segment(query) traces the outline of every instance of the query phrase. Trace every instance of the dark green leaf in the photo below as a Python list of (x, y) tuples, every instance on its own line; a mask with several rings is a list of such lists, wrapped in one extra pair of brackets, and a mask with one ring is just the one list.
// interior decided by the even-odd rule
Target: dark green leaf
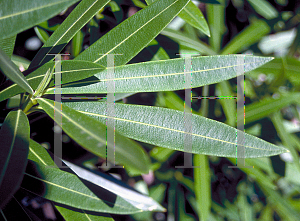
[(18, 190), (21, 183), (27, 162), (27, 159), (29, 147), (29, 140), (30, 132), (29, 123), (26, 115), (20, 110), (16, 111), (13, 111), (8, 114), (1, 128), (0, 135), (0, 141), (1, 139), (0, 148), (0, 209), (4, 206), (16, 191)]
[[(102, 71), (106, 68), (102, 66), (91, 62), (83, 61), (79, 61), (67, 60), (61, 62), (62, 71), (61, 73), (62, 79), (61, 83), (64, 84), (70, 82), (76, 81), (93, 76), (93, 75)], [(30, 74), (25, 77), (29, 83), (34, 90), (38, 87), (48, 69), (52, 70), (55, 63), (53, 62), (48, 62), (48, 63), (37, 69)], [(7, 99), (15, 95), (26, 91), (16, 84), (9, 84), (8, 82), (6, 86), (4, 83), (3, 87), (4, 89), (0, 93), (0, 101)], [(54, 81), (50, 81), (49, 87), (54, 86)]]
[[(75, 35), (95, 14), (109, 2), (109, 0), (83, 0), (78, 5), (64, 21), (54, 33), (50, 37), (40, 50), (31, 63), (30, 67), (35, 67), (33, 66), (41, 65), (51, 60), (55, 56), (46, 56), (46, 54), (51, 53), (59, 53), (65, 46)], [(79, 0), (73, 0), (74, 3)]]
[(26, 91), (31, 94), (33, 94), (33, 90), (28, 83), (24, 76), (10, 59), (1, 48), (0, 51), (0, 67), (4, 74), (11, 80), (17, 84), (21, 87)]
[(36, 1), (28, 0), (21, 0), (23, 1), (15, 0), (10, 0), (8, 1), (0, 1), (0, 31), (0, 39), (8, 38), (17, 34), (33, 26), (50, 18), (59, 13), (73, 4), (79, 0), (51, 0), (53, 1), (43, 0)]
[(0, 42), (0, 48), (10, 57), (12, 56), (15, 43), (16, 37), (16, 35), (2, 40)]
[(86, 60), (101, 64), (101, 65), (106, 66), (106, 54), (123, 54), (115, 56), (115, 66), (124, 65), (134, 57), (154, 39), (188, 3), (188, 0), (157, 0), (152, 4), (136, 13), (117, 26), (101, 38), (79, 55), (76, 59), (81, 60)]

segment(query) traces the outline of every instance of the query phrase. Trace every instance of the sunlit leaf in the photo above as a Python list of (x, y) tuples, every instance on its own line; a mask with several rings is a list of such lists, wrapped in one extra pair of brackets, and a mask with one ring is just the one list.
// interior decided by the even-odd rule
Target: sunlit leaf
[[(134, 105), (120, 104), (115, 103), (115, 110), (116, 130), (129, 138), (159, 146), (175, 150), (184, 151), (184, 112), (158, 107)], [(193, 146), (192, 153), (220, 156), (232, 157), (236, 157), (236, 129), (220, 122), (192, 114), (192, 122), (193, 134), (192, 132)], [(245, 158), (251, 158), (269, 156), (274, 155), (288, 151), (286, 149), (274, 145), (251, 135), (245, 133)], [(69, 102), (71, 103), (64, 103), (68, 106), (96, 119), (103, 123), (105, 122), (106, 114), (106, 107), (104, 103), (100, 102)]]

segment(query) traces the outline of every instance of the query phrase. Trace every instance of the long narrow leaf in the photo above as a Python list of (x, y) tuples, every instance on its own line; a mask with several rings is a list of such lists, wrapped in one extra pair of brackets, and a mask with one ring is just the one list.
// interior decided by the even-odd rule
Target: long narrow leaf
[(27, 162), (27, 158), (29, 147), (29, 140), (30, 132), (29, 123), (26, 115), (20, 110), (16, 111), (13, 111), (8, 114), (1, 128), (0, 135), (0, 197), (0, 208), (4, 206), (15, 192), (18, 190), (21, 183)]
[[(115, 159), (111, 159), (112, 156), (106, 156), (106, 151), (107, 150), (101, 146), (106, 143), (106, 128), (105, 124), (96, 121), (92, 118), (74, 110), (62, 104), (62, 111), (55, 108), (53, 101), (47, 99), (39, 98), (38, 102), (40, 105), (51, 118), (54, 119), (54, 111), (62, 115), (62, 129), (73, 139), (83, 147), (94, 154), (105, 158), (106, 157), (113, 163)], [(132, 172), (139, 174), (144, 173), (148, 174), (149, 168), (149, 160), (144, 150), (136, 143), (124, 137), (116, 132), (115, 137), (115, 144), (108, 145), (108, 148), (115, 148), (115, 158), (116, 162), (124, 165), (132, 170)]]
[[(64, 84), (70, 82), (76, 81), (93, 76), (93, 75), (102, 71), (106, 68), (105, 67), (91, 62), (83, 61), (70, 61), (66, 60), (61, 62), (62, 71), (61, 74), (62, 78), (61, 83)], [(30, 74), (25, 77), (29, 83), (34, 90), (38, 87), (48, 69), (52, 70), (54, 66), (55, 62), (48, 62), (48, 63), (34, 71)], [(3, 90), (0, 91), (0, 101), (2, 101), (20, 93), (25, 92), (25, 90), (16, 84), (12, 84), (8, 82), (2, 85)], [(49, 87), (54, 86), (54, 81), (50, 81)]]
[(83, 0), (78, 5), (64, 21), (54, 33), (50, 37), (40, 50), (31, 63), (30, 67), (35, 67), (33, 66), (41, 65), (53, 59), (53, 56), (46, 56), (46, 54), (51, 53), (59, 53), (64, 47), (75, 35), (99, 10), (105, 6), (110, 0)]
[[(163, 108), (137, 105), (115, 104), (116, 116), (115, 114), (116, 126), (116, 130), (128, 137), (140, 141), (175, 150), (184, 151), (184, 112)], [(192, 153), (228, 157), (236, 157), (236, 129), (220, 122), (192, 114), (192, 126), (193, 130), (192, 134), (193, 144)], [(251, 135), (245, 133), (245, 158), (252, 158), (276, 155), (287, 151), (286, 149), (274, 145)], [(101, 102), (68, 102), (66, 105), (98, 120), (104, 123), (106, 116), (106, 112), (105, 104)]]
[(0, 67), (4, 74), (11, 80), (17, 84), (21, 87), (26, 91), (31, 94), (33, 94), (33, 90), (30, 86), (28, 82), (25, 78), (24, 76), (15, 65), (9, 58), (1, 48), (0, 51)]
[(79, 0), (51, 0), (53, 1), (45, 0), (34, 1), (30, 0), (21, 0), (23, 1), (15, 0), (10, 0), (8, 1), (0, 1), (0, 35), (0, 39), (8, 38), (17, 34), (25, 30), (50, 18), (59, 13), (64, 9), (67, 8)]
[(0, 42), (0, 48), (10, 57), (12, 56), (15, 43), (16, 37), (16, 35), (2, 40)]
[[(178, 58), (180, 59), (175, 59), (159, 61), (147, 62), (115, 67), (115, 93), (145, 92), (180, 90), (185, 88), (184, 83), (185, 81), (184, 58)], [(243, 74), (273, 59), (268, 57), (246, 56), (241, 64), (238, 63), (238, 57), (244, 55), (229, 55), (225, 56), (206, 56), (192, 58), (192, 71), (187, 72), (192, 74), (193, 82), (192, 87), (194, 88), (227, 80)], [(62, 93), (72, 94), (75, 93), (107, 93), (107, 87), (106, 72), (102, 72), (95, 75), (95, 83), (90, 85), (79, 87), (69, 87), (75, 84), (72, 83), (68, 84), (62, 88)], [(46, 93), (50, 94), (54, 93), (54, 88), (50, 88)], [(242, 67), (238, 72), (240, 64)]]
[(101, 64), (101, 65), (106, 66), (106, 54), (123, 54), (115, 56), (115, 66), (124, 65), (140, 52), (144, 48), (156, 37), (187, 4), (190, 0), (157, 0), (152, 4), (136, 13), (117, 26), (101, 38), (79, 55), (76, 59), (81, 60), (86, 60)]

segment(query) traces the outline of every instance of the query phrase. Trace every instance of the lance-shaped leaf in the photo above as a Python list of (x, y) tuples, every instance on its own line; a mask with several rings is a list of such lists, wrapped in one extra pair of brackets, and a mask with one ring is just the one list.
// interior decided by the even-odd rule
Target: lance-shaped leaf
[[(158, 61), (154, 61), (127, 65), (123, 66), (115, 67), (114, 73), (115, 93), (145, 92), (166, 91), (181, 90), (185, 88), (185, 73), (192, 74), (192, 88), (200, 87), (200, 86), (217, 83), (226, 80), (230, 79), (256, 68), (273, 59), (269, 57), (264, 57), (240, 55), (227, 55), (223, 56), (205, 56), (192, 58), (192, 70), (186, 71), (184, 69), (185, 59), (183, 58)], [(107, 85), (106, 72), (102, 72), (94, 76), (98, 82), (90, 85), (80, 87), (68, 87), (76, 84), (76, 83), (65, 84), (67, 87), (62, 87), (62, 93), (107, 93)], [(45, 92), (50, 94), (54, 93), (54, 87)]]
[(77, 176), (71, 173), (63, 171), (62, 170), (38, 163), (34, 161), (28, 161), (28, 165), (26, 169), (21, 188), (52, 201), (69, 206), (84, 210), (117, 214), (129, 214), (138, 212), (142, 212), (142, 210), (135, 207), (118, 196), (102, 188), (92, 185), (88, 182), (83, 183)]
[(29, 147), (29, 141), (30, 129), (28, 120), (26, 116), (23, 111), (19, 110), (17, 111), (13, 111), (8, 114), (1, 128), (0, 135), (0, 197), (0, 208), (4, 206), (16, 191), (18, 190), (21, 183), (27, 162), (27, 158)]
[(117, 66), (126, 64), (129, 61), (135, 56), (153, 40), (171, 21), (186, 5), (189, 0), (157, 0), (152, 4), (136, 13), (124, 21), (102, 37), (87, 49), (79, 55), (76, 59), (81, 60), (88, 60), (106, 66), (106, 54), (124, 54), (115, 56), (115, 65)]
[(28, 82), (23, 75), (16, 66), (5, 53), (0, 47), (0, 67), (3, 73), (11, 80), (17, 84), (21, 87), (27, 92), (31, 94), (33, 94), (33, 91)]
[[(116, 181), (115, 179), (99, 173), (99, 175), (95, 173), (77, 166), (69, 162), (65, 161), (63, 162), (74, 171), (79, 177), (97, 185), (113, 193), (122, 198), (127, 202), (131, 204), (135, 207), (144, 211), (148, 211), (152, 210), (159, 211), (164, 211), (164, 209), (156, 202), (151, 198), (143, 195), (126, 187), (127, 186), (123, 184), (119, 181)], [(40, 165), (49, 166), (59, 169), (58, 168), (45, 148), (40, 145), (34, 141), (30, 139), (30, 152), (28, 158), (29, 159), (34, 161)], [(76, 214), (82, 216), (88, 212), (84, 211), (66, 211), (71, 208), (63, 208), (62, 211), (70, 216)], [(69, 176), (67, 172), (59, 171), (65, 173)], [(78, 178), (78, 182), (82, 183)]]
[(54, 16), (78, 1), (79, 0), (55, 0), (51, 1), (45, 0), (34, 1), (30, 0), (21, 0), (23, 1), (15, 0), (11, 0), (7, 1), (0, 1), (0, 35), (0, 39), (8, 38), (17, 34), (21, 32)]
[(74, 110), (62, 104), (62, 111), (56, 108), (53, 101), (46, 99), (40, 98), (37, 99), (39, 104), (50, 117), (54, 119), (54, 111), (62, 115), (62, 128), (67, 134), (84, 148), (98, 156), (107, 157), (111, 162), (115, 161), (129, 168), (134, 174), (148, 173), (149, 169), (149, 159), (142, 147), (133, 141), (121, 135), (117, 132), (115, 134), (115, 144), (108, 144), (108, 148), (115, 148), (115, 159), (111, 155), (106, 156), (106, 149), (101, 146), (106, 143), (106, 128), (105, 124), (96, 121), (92, 118)]
[[(93, 76), (95, 74), (104, 71), (105, 67), (91, 62), (83, 61), (75, 61), (67, 60), (61, 62), (62, 71), (61, 74), (62, 78), (61, 83), (64, 84), (70, 82), (76, 81)], [(44, 77), (44, 76), (49, 68), (51, 71), (54, 66), (55, 62), (48, 62), (48, 63), (39, 68), (25, 77), (33, 89), (35, 90)], [(0, 91), (0, 101), (7, 99), (15, 95), (26, 91), (16, 84), (11, 84), (11, 82), (6, 82), (8, 83), (3, 84), (1, 88), (5, 88)], [(54, 86), (54, 81), (50, 81), (49, 87)], [(94, 78), (92, 77), (92, 79), (96, 79)]]
[(74, 171), (77, 175), (83, 179), (87, 180), (105, 189), (106, 189), (115, 194), (122, 197), (122, 198), (136, 207), (141, 209), (144, 211), (165, 211), (165, 209), (150, 197), (144, 195), (132, 190), (115, 183), (115, 182), (111, 181), (93, 173), (87, 170), (77, 166), (69, 162), (65, 161), (63, 161), (66, 165)]
[(165, 28), (161, 33), (161, 34), (169, 37), (180, 44), (181, 45), (197, 50), (202, 54), (207, 55), (215, 55), (216, 53), (216, 52), (212, 50), (209, 46), (202, 42), (198, 41), (197, 41), (189, 36), (178, 31), (176, 31), (171, 29)]
[(99, 10), (105, 6), (110, 0), (82, 0), (78, 5), (64, 21), (54, 33), (50, 37), (39, 51), (35, 57), (29, 67), (35, 67), (33, 66), (41, 65), (51, 60), (55, 56), (45, 56), (49, 53), (55, 54), (60, 52), (65, 46), (75, 35)]
[[(146, 106), (121, 104), (115, 103), (115, 110), (116, 130), (128, 137), (140, 141), (175, 150), (184, 151), (185, 124), (184, 121), (184, 112), (174, 110), (165, 108)], [(237, 129), (220, 122), (216, 121), (198, 115), (192, 114), (192, 153), (218, 156), (225, 157), (236, 157), (236, 135)], [(251, 158), (269, 156), (287, 152), (287, 150), (267, 142), (251, 135), (245, 133), (245, 158)], [(106, 111), (104, 102), (78, 102), (74, 103), (68, 102), (66, 105), (98, 120), (105, 123)]]
[(16, 38), (16, 35), (2, 40), (0, 42), (0, 47), (10, 58), (13, 52), (14, 47)]
[(252, 6), (255, 10), (256, 12), (262, 16), (267, 19), (273, 19), (277, 17), (278, 16), (278, 12), (268, 1), (264, 0), (248, 0), (248, 1)]

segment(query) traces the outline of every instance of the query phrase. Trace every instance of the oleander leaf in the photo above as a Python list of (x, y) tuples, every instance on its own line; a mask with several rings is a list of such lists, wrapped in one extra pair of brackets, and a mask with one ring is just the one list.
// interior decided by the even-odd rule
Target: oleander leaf
[[(122, 104), (116, 103), (115, 108), (116, 131), (127, 137), (140, 141), (175, 150), (184, 151), (184, 136), (185, 138), (184, 112), (174, 110), (165, 108), (146, 106)], [(220, 122), (216, 121), (198, 115), (192, 114), (192, 153), (198, 154), (213, 155), (223, 157), (236, 157), (236, 135), (237, 129)], [(248, 134), (245, 134), (245, 158), (265, 157), (279, 154), (288, 151), (284, 148), (280, 147)], [(104, 123), (106, 116), (106, 105), (102, 102), (67, 102), (65, 105)]]
[(115, 152), (115, 158), (110, 155), (106, 155), (106, 149), (101, 146), (107, 142), (106, 137), (106, 123), (101, 123), (86, 115), (72, 109), (63, 104), (62, 105), (62, 110), (57, 109), (54, 105), (54, 101), (48, 100), (49, 99), (37, 98), (38, 102), (45, 112), (54, 120), (54, 111), (62, 115), (62, 129), (73, 139), (84, 148), (96, 155), (105, 158), (114, 163), (115, 161), (129, 168), (134, 174), (149, 173), (149, 159), (142, 147), (133, 141), (121, 135), (116, 131), (115, 138), (115, 144), (108, 143), (108, 148), (114, 148)]
[(51, 1), (45, 0), (34, 1), (30, 0), (21, 0), (23, 1), (15, 0), (11, 0), (7, 1), (0, 1), (0, 35), (0, 39), (8, 38), (13, 36), (38, 24), (54, 16), (78, 1), (79, 0), (55, 0)]
[[(114, 73), (115, 93), (146, 92), (165, 91), (180, 90), (184, 89), (185, 75), (184, 68), (185, 58), (179, 58), (177, 59), (145, 62), (116, 67), (114, 67)], [(273, 59), (269, 57), (264, 57), (240, 55), (227, 55), (223, 56), (205, 56), (192, 58), (192, 71), (187, 72), (192, 74), (192, 88), (200, 87), (200, 86), (217, 83), (243, 74), (246, 72), (254, 69)], [(107, 85), (106, 72), (101, 72), (95, 75), (95, 83), (86, 86), (76, 87), (76, 82), (64, 85), (66, 86), (62, 88), (62, 94), (87, 93), (107, 93)], [(54, 94), (54, 88), (49, 88), (45, 94)]]
[(85, 24), (102, 8), (111, 0), (82, 0), (77, 6), (52, 35), (50, 37), (39, 51), (35, 57), (30, 65), (30, 67), (41, 65), (53, 59), (55, 56), (45, 56), (50, 53), (55, 54), (62, 52), (61, 51), (66, 45)]
[(5, 75), (11, 80), (17, 84), (21, 87), (27, 92), (31, 94), (33, 94), (33, 90), (24, 76), (19, 70), (16, 66), (10, 59), (6, 54), (0, 47), (0, 68)]
[(123, 54), (114, 56), (115, 66), (123, 65), (130, 61), (134, 57), (154, 39), (171, 21), (187, 4), (190, 0), (156, 0), (154, 3), (139, 11), (124, 21), (102, 37), (79, 55), (75, 60), (86, 60), (101, 64), (101, 65), (106, 66), (107, 61), (106, 56), (108, 54)]
[(9, 112), (1, 128), (0, 135), (0, 197), (0, 208), (2, 208), (10, 199), (14, 193), (18, 190), (22, 180), (27, 162), (27, 159), (29, 147), (29, 141), (30, 131), (29, 122), (26, 116), (23, 111), (19, 110)]
[[(63, 84), (79, 80), (93, 76), (93, 75), (102, 71), (106, 68), (102, 66), (91, 62), (84, 61), (80, 61), (66, 60), (61, 62), (61, 66), (62, 70), (61, 74), (62, 78), (61, 83)], [(30, 86), (35, 90), (43, 78), (48, 69), (52, 70), (54, 66), (55, 62), (49, 62), (42, 66), (26, 76), (26, 78)], [(25, 92), (25, 90), (20, 87), (16, 84), (12, 84), (11, 82), (7, 82), (1, 86), (2, 90), (0, 92), (0, 101), (2, 101), (20, 93)], [(50, 81), (49, 87), (54, 86), (54, 81)]]

